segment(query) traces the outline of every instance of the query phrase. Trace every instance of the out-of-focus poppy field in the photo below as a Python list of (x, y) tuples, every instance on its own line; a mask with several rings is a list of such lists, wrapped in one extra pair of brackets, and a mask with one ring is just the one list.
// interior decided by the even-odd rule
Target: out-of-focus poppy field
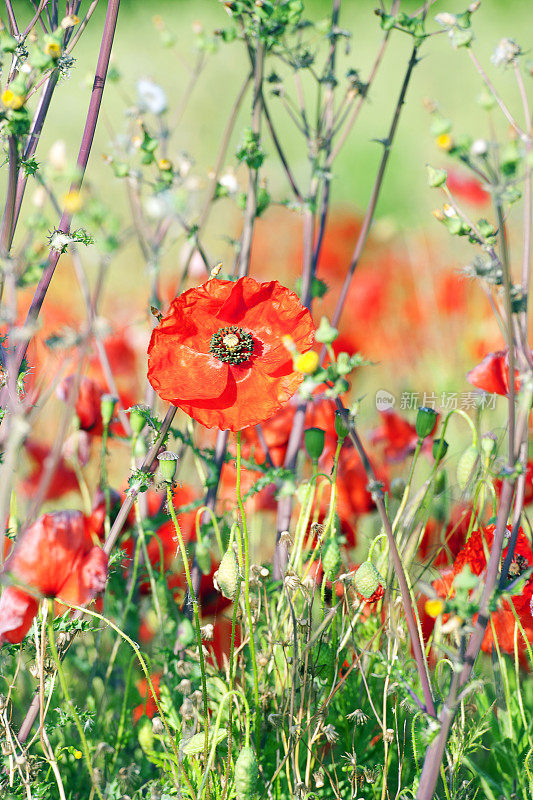
[(533, 484), (529, 439), (533, 390), (533, 352), (528, 342), (533, 169), (531, 7), (520, 0), (343, 2), (339, 0), (166, 0), (6, 0), (0, 9), (0, 122), (3, 156), (0, 172), (0, 513), (5, 530), (0, 569), (0, 796), (12, 800), (314, 799), (363, 800), (527, 800), (533, 796), (533, 548), (530, 518)]

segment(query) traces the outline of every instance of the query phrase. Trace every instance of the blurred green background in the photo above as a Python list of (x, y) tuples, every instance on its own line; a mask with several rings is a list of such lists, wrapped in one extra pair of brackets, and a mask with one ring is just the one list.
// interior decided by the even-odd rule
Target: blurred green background
[[(428, 40), (411, 84), (377, 216), (392, 215), (399, 223), (411, 227), (426, 226), (434, 200), (426, 185), (425, 164), (443, 162), (428, 132), (430, 118), (422, 102), (427, 98), (438, 102), (443, 114), (454, 119), (456, 132), (469, 132), (476, 137), (488, 135), (486, 116), (474, 102), (481, 84), (464, 50), (454, 51), (446, 34)], [(120, 90), (114, 85), (107, 86), (102, 113), (88, 173), (93, 180), (107, 174), (98, 156), (109, 149), (110, 138), (122, 129), (124, 109), (123, 92), (134, 102), (138, 77), (151, 77), (166, 90), (170, 105), (176, 107), (184, 93), (190, 69), (196, 58), (192, 23), (201, 22), (206, 32), (230, 24), (222, 4), (213, 0), (174, 0), (167, 2), (128, 0), (121, 6), (113, 60), (123, 76)], [(366, 106), (334, 169), (333, 202), (366, 206), (381, 148), (373, 141), (386, 135), (410, 50), (410, 39), (401, 33), (395, 33)], [(217, 144), (246, 66), (239, 43), (221, 46), (210, 58), (174, 138), (174, 146), (189, 152), (199, 165), (209, 166), (215, 159)], [(89, 95), (86, 77), (94, 68), (106, 3), (102, 1), (75, 51), (76, 63), (71, 79), (62, 84), (56, 94), (40, 147), (41, 158), (48, 145), (58, 137), (66, 140), (71, 158), (75, 158)], [(523, 36), (531, 27), (533, 12), (531, 0), (483, 0), (480, 10), (474, 16), (475, 50), (511, 107), (519, 109), (512, 73), (494, 69), (488, 60), (501, 36), (513, 37), (527, 50)], [(356, 67), (364, 81), (382, 35), (375, 12), (376, 1), (349, 0), (342, 3), (340, 25), (353, 33), (349, 54), (339, 58), (339, 77), (350, 67)], [(297, 174), (304, 177), (308, 166), (300, 138), (274, 97), (269, 102), (281, 138)], [(160, 14), (178, 42), (174, 49), (163, 48), (152, 21), (155, 14)], [(330, 3), (312, 0), (305, 3), (307, 15), (316, 20), (327, 17)], [(429, 11), (430, 21), (439, 11), (462, 12), (468, 3), (464, 2), (436, 2)], [(274, 193), (287, 191), (283, 176), (267, 162), (266, 169)], [(400, 6), (408, 12), (417, 8), (419, 3), (404, 0)], [(28, 15), (29, 2), (14, 4), (18, 13)], [(430, 29), (439, 29), (431, 20)], [(236, 140), (242, 129), (237, 126)]]
[[(376, 214), (376, 236), (383, 235), (406, 254), (423, 287), (426, 276), (441, 265), (456, 270), (473, 258), (473, 251), (464, 240), (452, 239), (430, 212), (443, 201), (440, 192), (427, 186), (426, 165), (449, 166), (448, 156), (437, 148), (429, 131), (431, 119), (424, 102), (436, 102), (443, 115), (454, 120), (453, 133), (490, 138), (492, 124), (504, 140), (509, 126), (497, 111), (488, 116), (475, 101), (483, 85), (464, 49), (454, 50), (447, 35), (442, 33), (425, 42), (407, 96)], [(198, 22), (206, 35), (231, 23), (222, 3), (211, 0), (174, 0), (170, 2), (128, 1), (121, 7), (112, 63), (122, 77), (106, 86), (102, 112), (86, 177), (127, 227), (130, 221), (124, 182), (116, 179), (102, 156), (113, 151), (113, 142), (131, 126), (131, 111), (137, 100), (137, 80), (148, 77), (163, 87), (168, 99), (169, 120), (182, 101), (197, 58)], [(395, 31), (359, 119), (334, 166), (331, 197), (332, 207), (362, 214), (368, 202), (382, 148), (376, 141), (387, 134), (411, 50), (411, 38)], [(186, 152), (194, 162), (193, 172), (205, 181), (215, 159), (232, 105), (248, 69), (241, 43), (220, 44), (208, 59), (169, 144), (169, 157), (174, 160)], [(463, 376), (483, 355), (465, 347), (463, 329), (455, 331), (440, 308), (433, 309), (437, 324), (425, 351), (388, 356), (392, 361), (366, 373), (366, 391), (385, 386), (398, 390), (415, 386), (425, 389), (471, 389)], [(36, 157), (43, 161), (51, 144), (59, 138), (66, 141), (69, 160), (75, 162), (86, 113), (103, 23), (106, 3), (102, 1), (74, 53), (76, 61), (71, 78), (59, 84)], [(531, 30), (532, 0), (484, 0), (473, 18), (475, 52), (511, 109), (521, 118), (520, 102), (512, 70), (495, 69), (489, 58), (502, 36), (516, 39), (527, 54), (529, 42), (522, 37)], [(340, 26), (353, 34), (347, 46), (339, 45), (338, 71), (339, 81), (353, 67), (365, 81), (383, 35), (374, 12), (377, 2), (350, 0), (341, 4)], [(137, 317), (145, 313), (148, 282), (138, 245), (133, 240), (112, 263), (103, 314)], [(226, 237), (239, 235), (241, 217), (233, 201), (218, 202), (203, 241), (212, 264), (232, 259)], [(277, 98), (267, 94), (269, 106), (279, 136), (302, 191), (307, 189), (309, 167), (305, 144)], [(263, 143), (268, 156), (263, 169), (271, 196), (278, 201), (290, 198), (290, 191), (266, 130)], [(227, 155), (226, 166), (236, 166), (235, 154), (244, 128), (249, 125), (251, 96), (246, 96)], [(174, 239), (165, 251), (162, 262), (164, 280), (176, 282), (179, 256), (184, 239)], [(488, 349), (494, 349), (495, 324), (488, 322), (489, 313), (478, 323), (467, 321), (480, 349), (486, 336)], [(51, 296), (64, 297), (75, 280), (66, 260), (54, 280)], [(440, 30), (433, 17), (440, 12), (462, 13), (467, 2), (434, 2), (429, 13), (429, 30)], [(307, 0), (306, 15), (316, 21), (328, 18), (330, 3)], [(165, 47), (153, 21), (159, 14), (176, 41), (172, 47)], [(17, 2), (16, 13), (29, 18), (29, 3)], [(420, 4), (406, 0), (400, 7), (413, 12)], [(276, 240), (275, 222), (268, 235)], [(294, 276), (287, 276), (286, 282), (293, 287)], [(518, 269), (520, 249), (515, 248)], [(307, 100), (314, 101), (314, 87)], [(266, 214), (264, 226), (273, 218)]]

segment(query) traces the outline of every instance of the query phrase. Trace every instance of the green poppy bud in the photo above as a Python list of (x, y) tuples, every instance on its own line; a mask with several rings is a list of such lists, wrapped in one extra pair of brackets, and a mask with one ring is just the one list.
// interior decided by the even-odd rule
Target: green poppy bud
[(107, 427), (111, 421), (114, 413), (115, 406), (117, 402), (117, 398), (110, 394), (103, 394), (101, 398), (101, 413), (103, 425)]
[(396, 477), (391, 481), (390, 488), (390, 492), (393, 497), (398, 500), (402, 500), (406, 487), (406, 481), (400, 477)]
[(227, 598), (233, 600), (237, 592), (239, 577), (239, 565), (231, 544), (223, 556), (218, 569), (214, 574), (214, 578), (222, 595)]
[(365, 561), (360, 566), (356, 572), (354, 577), (354, 581), (357, 591), (365, 598), (370, 598), (379, 587), (381, 580), (381, 576), (371, 561)]
[(237, 800), (252, 800), (256, 787), (259, 775), (257, 760), (253, 748), (249, 746), (242, 748), (235, 764), (234, 775)]
[(305, 429), (304, 436), (305, 446), (310, 457), (313, 461), (317, 461), (322, 454), (325, 442), (325, 432), (321, 428), (315, 427)]
[(477, 470), (479, 453), (476, 446), (470, 445), (461, 456), (457, 465), (456, 475), (459, 488), (463, 491), (466, 489), (470, 481), (474, 476)]
[(349, 427), (346, 421), (345, 416), (340, 410), (336, 410), (335, 415), (335, 422), (334, 420), (335, 430), (339, 441), (343, 441), (349, 434)]
[(133, 434), (137, 435), (141, 433), (146, 424), (146, 412), (150, 411), (146, 405), (135, 405), (130, 410), (130, 423)]

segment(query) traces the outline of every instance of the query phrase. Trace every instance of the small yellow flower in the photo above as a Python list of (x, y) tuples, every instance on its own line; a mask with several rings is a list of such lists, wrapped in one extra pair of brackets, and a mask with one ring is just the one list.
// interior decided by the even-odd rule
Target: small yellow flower
[(425, 602), (425, 611), (430, 617), (435, 618), (439, 616), (443, 612), (444, 608), (444, 604), (442, 600), (438, 599), (431, 599)]
[(82, 753), (80, 750), (75, 749), (73, 752), (73, 754), (76, 760), (80, 760), (81, 759), (83, 754)]
[(316, 370), (319, 364), (319, 355), (314, 351), (306, 351), (308, 352), (296, 356), (293, 361), (295, 370), (304, 374), (313, 374)]
[(61, 54), (61, 48), (58, 42), (50, 41), (45, 44), (44, 50), (45, 54), (55, 60), (59, 58)]
[(79, 212), (83, 206), (83, 200), (81, 194), (78, 190), (71, 190), (63, 199), (65, 209), (69, 214), (73, 214)]
[(453, 140), (449, 134), (440, 134), (436, 139), (436, 143), (439, 148), (443, 150), (448, 151), (452, 148), (453, 144)]
[(172, 168), (172, 164), (170, 160), (163, 158), (158, 161), (158, 166), (161, 171), (170, 171)]
[(443, 221), (445, 219), (445, 215), (441, 209), (434, 209), (432, 213), (435, 218), (439, 221)]
[(9, 88), (5, 89), (0, 98), (4, 106), (15, 110), (21, 108), (24, 103), (25, 99), (24, 95), (16, 94)]

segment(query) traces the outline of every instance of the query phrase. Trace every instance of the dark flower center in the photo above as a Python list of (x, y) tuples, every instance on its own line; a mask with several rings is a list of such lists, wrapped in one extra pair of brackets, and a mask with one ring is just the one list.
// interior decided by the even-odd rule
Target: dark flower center
[(253, 339), (251, 334), (236, 326), (227, 326), (222, 328), (212, 336), (210, 346), (210, 352), (222, 361), (228, 363), (235, 365), (240, 364), (248, 360), (252, 354), (254, 349)]
[(509, 566), (508, 577), (508, 581), (514, 580), (525, 572), (529, 565), (527, 560), (524, 556), (520, 555), (516, 555), (511, 562)]

